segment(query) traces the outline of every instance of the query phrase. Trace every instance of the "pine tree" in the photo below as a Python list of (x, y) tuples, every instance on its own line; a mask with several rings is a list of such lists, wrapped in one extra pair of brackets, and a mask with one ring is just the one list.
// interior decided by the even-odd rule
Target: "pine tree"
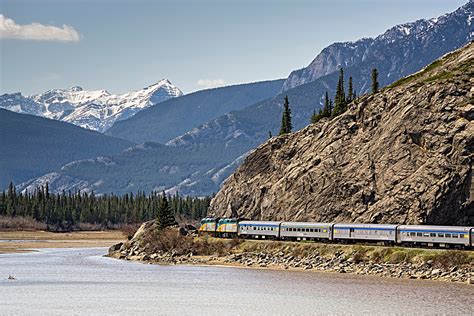
[(349, 78), (348, 88), (348, 92), (346, 102), (347, 104), (351, 103), (354, 99), (353, 98), (354, 94), (353, 89), (353, 79), (351, 75)]
[(157, 225), (160, 230), (173, 225), (176, 223), (173, 213), (173, 211), (170, 206), (168, 202), (168, 199), (165, 193), (163, 191), (159, 206), (157, 214)]
[(313, 123), (313, 124), (319, 121), (323, 116), (323, 111), (321, 108), (317, 114), (316, 110), (315, 109), (311, 117), (311, 123)]
[(378, 76), (378, 72), (376, 68), (373, 68), (372, 71), (372, 94), (373, 94), (377, 93), (379, 89)]
[(289, 107), (289, 103), (288, 96), (285, 96), (284, 107), (283, 113), (282, 116), (281, 126), (279, 134), (280, 135), (291, 133), (292, 127), (291, 110)]
[(269, 130), (268, 135), (270, 140), (273, 136), (272, 137), (272, 132), (270, 131)]
[(330, 117), (332, 112), (332, 104), (330, 99), (329, 98), (328, 92), (326, 91), (324, 100), (324, 104), (322, 113), (323, 117)]
[(344, 88), (344, 73), (343, 68), (340, 68), (339, 80), (338, 81), (334, 103), (334, 109), (332, 114), (333, 116), (337, 116), (345, 112), (346, 108), (346, 100)]

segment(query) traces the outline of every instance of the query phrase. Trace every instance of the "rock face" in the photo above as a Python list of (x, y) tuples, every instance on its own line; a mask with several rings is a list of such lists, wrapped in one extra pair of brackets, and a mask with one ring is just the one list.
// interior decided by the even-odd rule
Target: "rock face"
[(474, 102), (473, 73), (474, 44), (471, 43), (433, 63), (420, 72), (396, 82), (376, 95), (364, 96), (350, 105), (350, 109), (336, 118), (311, 125), (298, 132), (284, 136), (272, 138), (249, 155), (239, 169), (227, 179), (222, 188), (211, 202), (210, 212), (220, 216), (229, 216), (264, 220), (337, 221), (337, 222), (456, 224), (474, 225), (473, 181), (472, 166), (474, 143)]
[[(470, 0), (469, 2), (455, 11), (436, 18), (427, 20), (423, 19), (410, 23), (401, 24), (393, 27), (375, 38), (366, 38), (353, 42), (335, 43), (326, 48), (305, 68), (293, 71), (283, 85), (283, 91), (287, 90), (296, 86), (313, 81), (323, 76), (336, 71), (341, 67), (347, 68), (356, 66), (360, 68), (364, 67), (370, 72), (370, 66), (379, 68), (379, 79), (382, 85), (388, 84), (400, 78), (419, 70), (424, 66), (448, 52), (461, 47), (473, 39), (474, 32), (473, 17), (474, 2)], [(368, 72), (358, 87), (358, 93), (367, 92), (370, 88), (370, 76)]]

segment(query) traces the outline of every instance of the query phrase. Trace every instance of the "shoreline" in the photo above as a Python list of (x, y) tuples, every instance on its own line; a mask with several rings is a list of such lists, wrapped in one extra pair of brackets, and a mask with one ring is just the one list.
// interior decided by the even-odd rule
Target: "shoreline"
[[(244, 246), (225, 255), (207, 255), (179, 254), (172, 252), (165, 252), (147, 253), (136, 247), (129, 248), (122, 243), (112, 246), (106, 256), (117, 259), (141, 262), (147, 264), (170, 265), (218, 266), (259, 269), (298, 271), (311, 271), (318, 272), (374, 276), (404, 279), (412, 279), (427, 280), (474, 284), (474, 262), (470, 261), (466, 264), (456, 264), (453, 258), (453, 263), (442, 266), (436, 258), (424, 261), (412, 262), (405, 260), (395, 263), (385, 260), (376, 262), (366, 257), (357, 259), (348, 255), (355, 248), (350, 246), (335, 246), (320, 244), (279, 243), (251, 241), (243, 241)], [(444, 250), (408, 249), (398, 248), (396, 250), (401, 253), (412, 251), (427, 256), (439, 256), (455, 254)], [(388, 247), (376, 246), (357, 246), (358, 249), (386, 252)], [(309, 250), (298, 256), (290, 253), (300, 246)], [(321, 254), (325, 248), (333, 251), (328, 254)], [(471, 257), (474, 253), (470, 252), (465, 254)], [(253, 251), (244, 250), (249, 246)], [(269, 245), (272, 249), (264, 248)]]
[[(337, 275), (343, 276), (343, 273), (336, 271), (309, 269), (292, 268), (290, 267), (286, 268), (278, 266), (269, 266), (265, 267), (253, 266), (249, 266), (233, 263), (222, 263), (224, 262), (216, 263), (211, 262), (203, 263), (193, 263), (189, 262), (177, 263), (160, 262), (152, 261), (147, 261), (124, 259), (119, 259), (107, 254), (103, 256), (105, 257), (117, 260), (124, 260), (144, 264), (164, 266), (177, 266), (200, 267), (211, 267), (230, 268), (269, 271), (283, 271), (294, 272), (317, 273)], [(474, 284), (469, 282), (454, 282), (447, 280), (436, 280), (425, 278), (405, 278), (376, 275), (367, 274), (345, 273), (349, 276), (358, 277), (378, 279), (379, 278), (403, 281), (407, 280), (414, 281), (418, 281), (423, 283), (430, 282), (437, 284), (442, 282), (447, 283), (452, 283), (459, 285), (468, 286)]]
[(108, 247), (112, 244), (119, 242), (125, 238), (121, 231), (79, 231), (63, 233), (56, 233), (44, 231), (0, 231), (0, 254), (34, 252), (34, 249), (49, 248), (79, 248), (102, 247)]

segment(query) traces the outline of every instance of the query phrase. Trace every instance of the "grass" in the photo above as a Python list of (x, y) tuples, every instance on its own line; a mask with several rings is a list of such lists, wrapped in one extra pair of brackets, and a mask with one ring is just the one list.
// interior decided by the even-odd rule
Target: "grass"
[(84, 231), (65, 233), (56, 233), (44, 231), (0, 231), (0, 253), (21, 252), (30, 251), (30, 249), (43, 248), (76, 248), (99, 247), (108, 247), (123, 240), (125, 235), (120, 231)]
[[(460, 51), (456, 51), (446, 55), (443, 59), (439, 59), (433, 62), (427, 66), (419, 72), (406, 77), (402, 78), (387, 86), (385, 89), (391, 89), (399, 86), (404, 85), (423, 77), (423, 76), (441, 66), (448, 60), (455, 57), (460, 54)], [(436, 74), (425, 79), (419, 84), (433, 82), (439, 80), (447, 80), (453, 78), (456, 72), (461, 72), (472, 71), (473, 61), (474, 60), (470, 59), (461, 64), (453, 70), (449, 71), (444, 71), (438, 74)]]

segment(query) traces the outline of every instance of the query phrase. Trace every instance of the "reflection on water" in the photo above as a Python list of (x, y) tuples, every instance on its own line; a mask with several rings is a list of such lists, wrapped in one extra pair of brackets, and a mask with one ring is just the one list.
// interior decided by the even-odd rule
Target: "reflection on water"
[[(0, 314), (114, 314), (161, 314), (200, 315), (204, 314), (237, 315), (325, 314), (329, 313), (384, 314), (404, 314), (474, 314), (473, 300), (474, 286), (439, 282), (399, 280), (325, 273), (258, 270), (222, 267), (166, 266), (149, 265), (106, 258), (100, 256), (107, 251), (103, 248), (84, 249), (55, 249), (32, 253), (0, 255)], [(9, 275), (15, 276), (18, 280), (7, 280)]]

